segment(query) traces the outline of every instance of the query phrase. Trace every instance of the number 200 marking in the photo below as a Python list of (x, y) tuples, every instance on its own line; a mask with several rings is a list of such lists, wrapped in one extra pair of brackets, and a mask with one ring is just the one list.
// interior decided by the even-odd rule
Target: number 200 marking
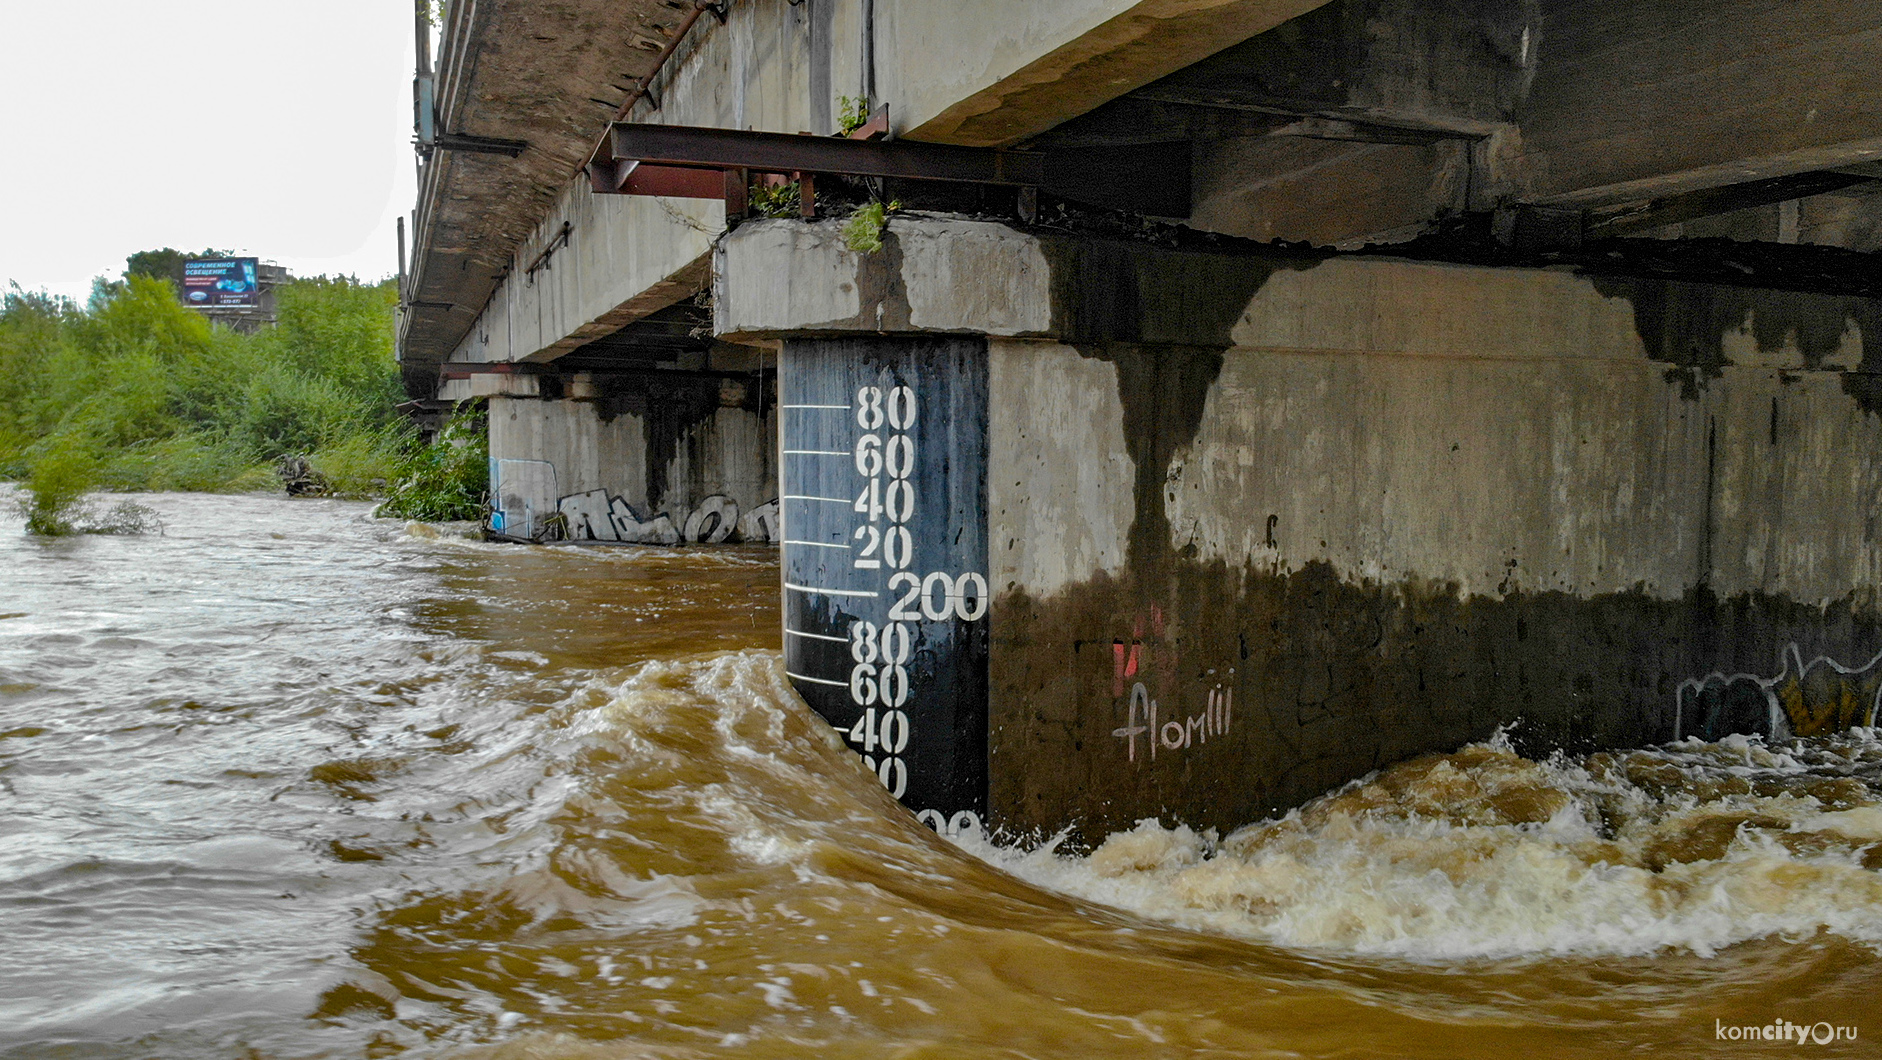
[[(891, 608), (889, 615), (890, 621), (943, 621), (955, 616), (966, 622), (976, 621), (985, 616), (989, 603), (989, 589), (984, 576), (974, 572), (964, 573), (957, 578), (945, 572), (933, 572), (923, 578), (911, 572), (901, 570), (889, 579), (888, 586), (892, 592), (907, 589)], [(940, 592), (937, 604), (936, 589)]]

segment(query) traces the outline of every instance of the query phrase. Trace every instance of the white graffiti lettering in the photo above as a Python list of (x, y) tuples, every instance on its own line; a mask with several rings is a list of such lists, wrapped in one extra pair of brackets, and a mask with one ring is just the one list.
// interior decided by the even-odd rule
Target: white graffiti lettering
[(1203, 712), (1160, 722), (1160, 703), (1150, 697), (1145, 684), (1138, 682), (1132, 686), (1128, 701), (1125, 724), (1111, 734), (1126, 743), (1127, 760), (1136, 764), (1137, 739), (1144, 736), (1148, 759), (1154, 762), (1160, 749), (1167, 751), (1182, 751), (1205, 744), (1212, 737), (1221, 737), (1229, 732), (1232, 724), (1233, 689), (1219, 685), (1207, 692), (1207, 702)]

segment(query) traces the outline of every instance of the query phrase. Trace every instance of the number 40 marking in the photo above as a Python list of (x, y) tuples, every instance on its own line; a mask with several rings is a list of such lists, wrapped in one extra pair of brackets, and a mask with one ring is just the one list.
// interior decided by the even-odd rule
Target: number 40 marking
[(878, 751), (892, 755), (903, 753), (909, 743), (912, 727), (907, 714), (900, 710), (883, 710), (878, 717), (877, 708), (871, 707), (866, 709), (851, 728), (848, 735), (850, 741), (860, 745), (864, 752), (871, 753)]

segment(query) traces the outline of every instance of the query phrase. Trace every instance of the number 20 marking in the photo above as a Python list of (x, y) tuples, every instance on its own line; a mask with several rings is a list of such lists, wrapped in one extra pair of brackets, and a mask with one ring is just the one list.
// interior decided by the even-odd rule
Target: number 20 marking
[[(894, 525), (889, 527), (886, 533), (871, 525), (865, 524), (857, 527), (853, 539), (866, 542), (853, 565), (856, 569), (879, 569), (885, 559), (893, 570), (906, 568), (912, 559), (913, 552), (912, 537), (906, 526)], [(879, 550), (881, 554), (881, 559), (874, 558)]]

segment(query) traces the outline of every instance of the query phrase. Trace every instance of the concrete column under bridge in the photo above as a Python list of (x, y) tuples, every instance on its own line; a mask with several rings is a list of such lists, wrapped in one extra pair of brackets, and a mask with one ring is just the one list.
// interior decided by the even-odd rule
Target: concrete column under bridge
[(1735, 732), (1803, 735), (1871, 722), (1882, 683), (1878, 495), (1882, 490), (1882, 304), (1859, 297), (1556, 270), (1471, 267), (1365, 256), (1290, 256), (1232, 245), (1179, 249), (947, 219), (895, 219), (875, 255), (845, 250), (834, 223), (752, 222), (725, 236), (716, 253), (715, 329), (733, 341), (782, 339), (782, 405), (783, 470), (785, 511), (787, 655), (798, 688), (932, 824), (970, 812), (999, 827), (1098, 836), (1147, 816), (1226, 828), (1291, 805), (1390, 762), (1480, 739), (1509, 724), (1527, 750), (1621, 746)]

